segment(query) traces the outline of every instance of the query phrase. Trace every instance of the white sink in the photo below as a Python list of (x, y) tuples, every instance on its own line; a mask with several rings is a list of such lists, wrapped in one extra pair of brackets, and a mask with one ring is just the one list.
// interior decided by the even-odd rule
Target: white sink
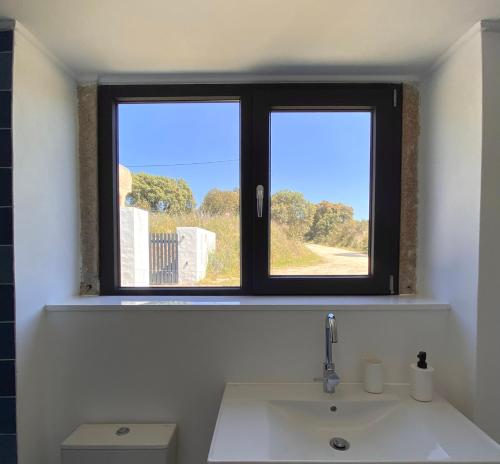
[[(208, 458), (209, 463), (270, 463), (274, 462), (307, 463), (347, 462), (388, 463), (458, 462), (463, 463), (500, 463), (500, 446), (491, 439), (448, 403), (438, 396), (430, 403), (420, 403), (409, 397), (407, 385), (387, 385), (384, 393), (375, 395), (364, 392), (359, 384), (341, 384), (334, 395), (323, 393), (321, 384), (306, 383), (302, 384), (228, 384), (224, 393)], [(330, 444), (330, 440), (336, 436), (349, 442), (348, 450), (334, 449)]]

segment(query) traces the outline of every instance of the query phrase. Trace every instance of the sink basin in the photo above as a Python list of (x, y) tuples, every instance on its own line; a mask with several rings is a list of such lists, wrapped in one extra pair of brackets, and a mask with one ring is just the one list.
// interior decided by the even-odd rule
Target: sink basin
[(395, 399), (380, 400), (353, 401), (345, 400), (308, 401), (270, 400), (269, 405), (269, 418), (281, 427), (325, 429), (332, 430), (356, 430), (369, 428), (390, 414), (400, 403)]
[[(228, 384), (224, 393), (208, 458), (209, 463), (262, 463), (283, 462), (304, 463), (351, 462), (384, 463), (458, 462), (463, 463), (500, 463), (500, 446), (438, 395), (431, 403), (421, 403), (410, 398), (407, 385), (387, 385), (383, 394), (371, 394), (364, 392), (360, 384), (341, 384), (334, 395), (323, 393), (321, 384)], [(345, 440), (335, 443), (343, 446), (336, 449), (330, 443), (334, 437)]]

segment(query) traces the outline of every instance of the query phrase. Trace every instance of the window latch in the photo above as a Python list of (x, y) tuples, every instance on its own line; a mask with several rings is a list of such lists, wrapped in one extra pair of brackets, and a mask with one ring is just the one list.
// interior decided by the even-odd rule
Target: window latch
[(263, 207), (264, 193), (264, 189), (263, 185), (257, 185), (256, 190), (257, 210), (257, 216), (258, 218), (262, 218), (263, 214)]

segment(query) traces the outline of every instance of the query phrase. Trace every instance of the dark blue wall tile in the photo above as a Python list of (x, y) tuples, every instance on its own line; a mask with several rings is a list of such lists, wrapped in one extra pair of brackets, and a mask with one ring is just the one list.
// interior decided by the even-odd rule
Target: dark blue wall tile
[(11, 129), (0, 129), (0, 167), (12, 167), (12, 142)]
[(12, 52), (13, 50), (13, 31), (1, 31), (0, 34), (0, 52), (9, 51), (7, 52)]
[(0, 91), (0, 128), (11, 128), (11, 91)]
[(12, 206), (12, 170), (9, 168), (0, 168), (0, 206)]
[(15, 464), (17, 461), (17, 450), (16, 435), (0, 435), (0, 463), (5, 464)]
[(15, 396), (15, 365), (14, 361), (0, 361), (0, 396)]
[(0, 324), (0, 359), (13, 359), (15, 356), (14, 326), (14, 323), (10, 322), (4, 322)]
[(16, 433), (16, 421), (15, 402), (15, 398), (0, 398), (0, 434), (4, 433)]
[(14, 314), (15, 316), (14, 307), (14, 285), (0, 285), (0, 321), (14, 321)]
[(0, 285), (0, 321), (13, 321), (15, 313), (14, 310), (14, 285)]
[(12, 53), (0, 53), (0, 90), (12, 90)]
[[(12, 138), (11, 134), (12, 120), (12, 85), (13, 31), (0, 31), (0, 206), (5, 207), (0, 209), (0, 283), (13, 282), (12, 212)], [(0, 406), (0, 464), (15, 464), (17, 460), (16, 425), (16, 405), (15, 398), (7, 398), (15, 395), (15, 362), (4, 360), (14, 358), (15, 354), (14, 307), (14, 285), (0, 285), (0, 359), (4, 359), (0, 364)]]
[(6, 284), (13, 283), (14, 276), (13, 263), (13, 246), (0, 246), (0, 284)]
[(12, 214), (13, 213), (12, 208), (7, 207), (3, 208), (0, 208), (0, 245), (12, 245), (13, 241)]

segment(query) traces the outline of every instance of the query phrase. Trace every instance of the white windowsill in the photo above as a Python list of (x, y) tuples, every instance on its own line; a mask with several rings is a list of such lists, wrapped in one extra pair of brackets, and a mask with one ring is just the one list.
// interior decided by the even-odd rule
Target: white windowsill
[(101, 311), (188, 310), (207, 310), (211, 311), (228, 310), (319, 310), (333, 309), (337, 311), (342, 310), (370, 310), (387, 311), (400, 310), (437, 311), (450, 309), (449, 303), (429, 298), (424, 298), (416, 296), (238, 296), (112, 296), (80, 296), (56, 303), (47, 304), (45, 309), (49, 311)]

